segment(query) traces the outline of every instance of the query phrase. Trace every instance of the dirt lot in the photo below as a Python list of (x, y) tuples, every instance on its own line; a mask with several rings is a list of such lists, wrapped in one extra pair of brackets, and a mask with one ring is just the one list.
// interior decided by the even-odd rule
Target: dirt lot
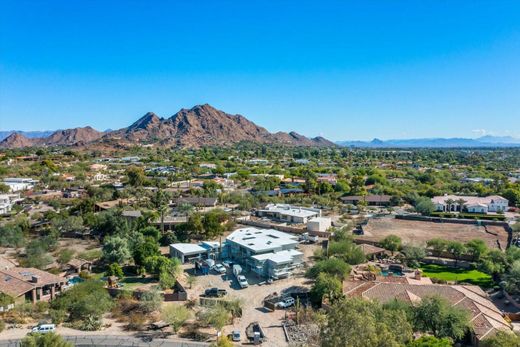
[(503, 227), (495, 226), (487, 226), (486, 228), (482, 226), (451, 223), (440, 223), (395, 219), (391, 217), (384, 217), (386, 218), (370, 219), (367, 225), (363, 227), (364, 234), (356, 237), (363, 240), (379, 241), (392, 234), (401, 237), (404, 243), (411, 243), (421, 245), (425, 244), (429, 240), (435, 238), (440, 238), (448, 240), (454, 240), (462, 242), (466, 242), (473, 239), (482, 239), (492, 248), (497, 248), (497, 240), (503, 249), (507, 247), (508, 233)]

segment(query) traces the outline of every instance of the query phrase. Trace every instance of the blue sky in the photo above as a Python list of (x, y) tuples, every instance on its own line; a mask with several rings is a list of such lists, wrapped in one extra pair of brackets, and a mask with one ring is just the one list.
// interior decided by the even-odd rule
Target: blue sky
[(321, 135), (334, 140), (383, 138), (444, 137), (475, 137), (483, 133), (520, 136), (520, 1), (441, 0), (391, 1), (224, 1), (112, 1), (106, 0), (50, 1), (0, 0), (0, 129), (41, 130), (91, 125), (100, 130), (126, 127), (149, 110), (166, 117), (183, 108), (206, 102), (229, 113), (240, 113), (271, 131), (292, 130), (311, 136)]

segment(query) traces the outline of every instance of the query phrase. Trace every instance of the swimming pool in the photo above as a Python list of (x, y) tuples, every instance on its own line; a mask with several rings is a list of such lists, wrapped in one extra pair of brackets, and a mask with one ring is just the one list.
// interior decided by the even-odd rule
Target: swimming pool
[(69, 285), (74, 285), (80, 283), (84, 281), (85, 280), (78, 276), (76, 276), (71, 278), (67, 281), (68, 286)]

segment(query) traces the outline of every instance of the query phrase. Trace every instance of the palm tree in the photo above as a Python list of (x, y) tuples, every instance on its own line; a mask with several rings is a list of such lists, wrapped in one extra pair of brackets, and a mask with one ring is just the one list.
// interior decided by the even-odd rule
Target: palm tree
[(460, 198), (456, 200), (456, 203), (459, 205), (460, 211), (461, 214), (463, 212), (463, 208), (467, 201), (462, 198)]

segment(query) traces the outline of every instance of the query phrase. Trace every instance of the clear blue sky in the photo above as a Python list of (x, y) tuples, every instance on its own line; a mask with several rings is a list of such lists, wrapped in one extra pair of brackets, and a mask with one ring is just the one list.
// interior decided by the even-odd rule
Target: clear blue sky
[(206, 102), (229, 113), (240, 113), (271, 131), (294, 130), (306, 135), (322, 135), (333, 140), (384, 138), (439, 137), (475, 137), (481, 133), (520, 136), (520, 1), (436, 0), (283, 1), (173, 1), (140, 1), (80, 0), (52, 1), (0, 0), (0, 129), (41, 130), (91, 125), (100, 130), (127, 126), (149, 110), (166, 117), (183, 108)]

